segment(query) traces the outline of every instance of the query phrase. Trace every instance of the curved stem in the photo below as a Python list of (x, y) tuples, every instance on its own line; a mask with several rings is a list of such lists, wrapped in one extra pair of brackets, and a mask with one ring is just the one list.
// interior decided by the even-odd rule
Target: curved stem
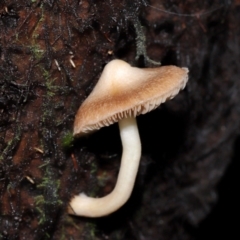
[(112, 192), (106, 196), (101, 198), (95, 198), (89, 197), (82, 193), (71, 200), (69, 210), (68, 208), (68, 213), (80, 216), (93, 217), (99, 217), (103, 216), (108, 215), (117, 210), (128, 200), (131, 194), (135, 181), (138, 170), (140, 160), (141, 152), (141, 144), (137, 124), (135, 118), (127, 118), (119, 121), (119, 126), (123, 149), (120, 169), (116, 185)]

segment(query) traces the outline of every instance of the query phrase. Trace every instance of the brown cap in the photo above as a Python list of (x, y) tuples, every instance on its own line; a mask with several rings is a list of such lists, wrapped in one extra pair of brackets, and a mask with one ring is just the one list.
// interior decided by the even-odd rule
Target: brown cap
[(73, 134), (76, 136), (96, 130), (109, 125), (123, 118), (130, 117), (136, 117), (137, 115), (144, 114), (156, 108), (161, 104), (177, 95), (179, 91), (185, 87), (188, 79), (188, 69), (174, 66), (165, 66), (154, 68), (143, 68), (143, 69), (132, 67), (127, 63), (121, 60), (113, 60), (106, 65), (98, 82), (89, 96), (80, 107), (76, 115), (74, 125), (74, 130)]

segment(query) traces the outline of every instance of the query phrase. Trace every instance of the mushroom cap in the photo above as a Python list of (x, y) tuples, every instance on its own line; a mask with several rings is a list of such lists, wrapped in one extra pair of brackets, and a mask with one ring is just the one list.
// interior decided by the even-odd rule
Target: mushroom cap
[(177, 95), (180, 90), (184, 88), (188, 80), (188, 69), (174, 66), (163, 66), (155, 68), (144, 68), (142, 69), (130, 66), (129, 64), (121, 60), (113, 60), (106, 65), (98, 82), (91, 93), (79, 108), (75, 118), (73, 135), (78, 136), (99, 129), (104, 126), (107, 126), (116, 122), (123, 118), (132, 117), (136, 117), (137, 115), (144, 114), (156, 108), (161, 104)]

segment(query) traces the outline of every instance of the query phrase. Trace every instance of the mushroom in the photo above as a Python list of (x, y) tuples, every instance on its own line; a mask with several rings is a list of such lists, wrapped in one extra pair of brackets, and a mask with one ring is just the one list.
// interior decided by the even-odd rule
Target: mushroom
[(123, 150), (120, 169), (116, 185), (112, 192), (106, 196), (99, 198), (88, 197), (83, 193), (72, 198), (68, 210), (69, 214), (88, 217), (99, 217), (109, 215), (121, 207), (130, 197), (135, 181), (139, 165), (141, 153), (141, 144), (135, 117), (140, 114), (144, 114), (156, 108), (162, 103), (178, 94), (179, 91), (185, 87), (188, 79), (188, 69), (174, 66), (165, 66), (154, 68), (146, 68), (142, 69), (130, 66), (129, 64), (121, 60), (115, 60), (111, 61), (106, 65), (98, 82), (91, 93), (79, 108), (75, 118), (73, 135), (76, 137), (80, 136), (117, 122), (119, 123), (119, 127)]

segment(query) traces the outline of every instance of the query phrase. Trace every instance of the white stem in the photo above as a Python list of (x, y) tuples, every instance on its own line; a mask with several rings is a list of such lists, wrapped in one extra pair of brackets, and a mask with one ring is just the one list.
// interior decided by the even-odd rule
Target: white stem
[(120, 169), (116, 185), (112, 192), (106, 196), (101, 198), (95, 198), (89, 197), (82, 193), (71, 200), (69, 209), (68, 210), (69, 213), (74, 215), (90, 217), (99, 217), (103, 216), (108, 215), (117, 210), (128, 200), (131, 194), (135, 181), (138, 170), (140, 160), (141, 152), (141, 144), (137, 124), (135, 118), (127, 118), (119, 121), (119, 126), (123, 149)]

